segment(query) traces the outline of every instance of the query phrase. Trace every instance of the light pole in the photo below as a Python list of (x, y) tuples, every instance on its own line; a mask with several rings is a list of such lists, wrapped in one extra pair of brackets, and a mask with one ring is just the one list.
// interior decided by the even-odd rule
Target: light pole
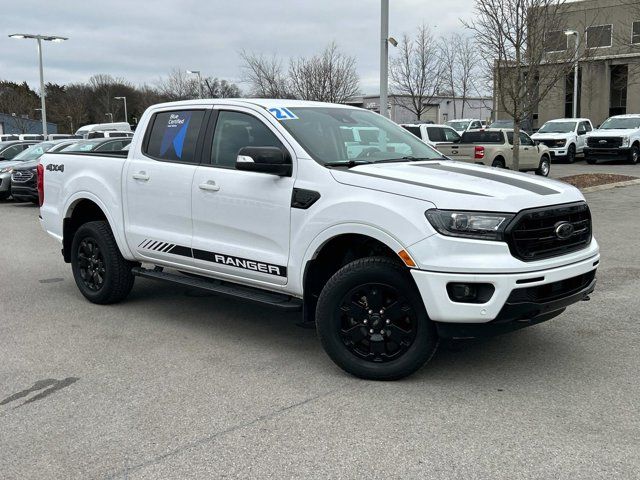
[(42, 127), (43, 135), (46, 137), (48, 133), (47, 130), (46, 113), (44, 80), (42, 56), (42, 48), (41, 41), (46, 41), (61, 42), (69, 39), (67, 37), (30, 34), (12, 34), (8, 37), (19, 39), (34, 39), (37, 41), (37, 45), (39, 61), (39, 67), (41, 98)]
[(124, 96), (117, 96), (113, 98), (117, 100), (123, 100), (124, 104), (124, 108), (125, 122), (128, 122), (127, 105), (126, 97)]
[(199, 98), (202, 99), (203, 98), (201, 72), (199, 71), (187, 70), (186, 73), (188, 74), (192, 74), (197, 75), (198, 79), (199, 94)]
[(572, 109), (573, 118), (577, 118), (578, 114), (578, 90), (579, 68), (578, 58), (579, 52), (579, 32), (575, 30), (568, 30), (563, 33), (568, 36), (575, 36), (574, 67), (574, 74), (573, 97), (573, 111)]
[(70, 133), (72, 134), (74, 133), (73, 124), (72, 116), (68, 115), (65, 117), (69, 120), (70, 124)]
[(108, 112), (104, 114), (106, 115), (104, 116), (108, 116), (110, 119), (110, 123), (113, 123), (113, 114), (109, 112)]
[(380, 114), (388, 118), (388, 56), (389, 44), (395, 47), (399, 44), (393, 37), (389, 37), (389, 0), (381, 0), (381, 26), (380, 49)]

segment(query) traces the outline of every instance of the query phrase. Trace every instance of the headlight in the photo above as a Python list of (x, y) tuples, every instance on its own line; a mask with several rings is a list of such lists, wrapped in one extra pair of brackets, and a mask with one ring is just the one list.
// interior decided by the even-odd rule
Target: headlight
[(627, 136), (622, 138), (622, 146), (629, 146), (630, 144), (630, 137)]
[(566, 139), (555, 140), (554, 145), (556, 147), (563, 147), (566, 143)]
[(432, 209), (425, 212), (427, 219), (436, 230), (443, 235), (468, 238), (499, 241), (503, 240), (504, 231), (509, 222), (514, 216), (514, 214), (482, 212), (468, 212)]
[(1, 169), (0, 170), (0, 174), (7, 173), (11, 173), (13, 171), (13, 167), (6, 167)]

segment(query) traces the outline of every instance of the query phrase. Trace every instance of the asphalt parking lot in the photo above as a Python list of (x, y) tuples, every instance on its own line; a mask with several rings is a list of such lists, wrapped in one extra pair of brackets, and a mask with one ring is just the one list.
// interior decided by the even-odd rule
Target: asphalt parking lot
[(312, 331), (296, 326), (298, 317), (139, 278), (128, 302), (104, 308), (88, 303), (76, 289), (69, 266), (62, 261), (59, 245), (43, 233), (37, 221), (37, 208), (26, 204), (0, 203), (2, 223), (0, 329), (0, 473), (1, 478), (292, 478), (585, 479), (640, 478), (639, 354), (640, 257), (638, 253), (640, 185), (588, 193), (602, 254), (597, 289), (590, 302), (582, 302), (548, 323), (489, 340), (444, 344), (431, 363), (415, 375), (397, 383), (366, 382), (346, 375), (327, 358)]

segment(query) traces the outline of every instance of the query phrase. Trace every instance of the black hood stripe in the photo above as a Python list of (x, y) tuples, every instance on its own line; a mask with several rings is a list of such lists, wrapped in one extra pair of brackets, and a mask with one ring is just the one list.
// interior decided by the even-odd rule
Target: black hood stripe
[(448, 188), (440, 186), (413, 181), (401, 179), (393, 177), (365, 172), (358, 171), (351, 169), (346, 172), (360, 175), (389, 180), (417, 186), (430, 188), (442, 191), (457, 193), (468, 195), (487, 197), (492, 197), (489, 195), (463, 190)]
[(560, 193), (559, 191), (531, 182), (484, 171), (474, 170), (447, 165), (439, 164), (420, 164), (414, 166), (419, 167), (428, 168), (471, 176), (490, 180), (508, 185), (541, 195), (551, 195)]

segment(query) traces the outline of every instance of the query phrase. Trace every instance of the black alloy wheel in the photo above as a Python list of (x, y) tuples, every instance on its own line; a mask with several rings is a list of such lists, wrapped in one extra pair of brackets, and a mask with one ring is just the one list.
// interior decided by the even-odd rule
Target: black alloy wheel
[(417, 326), (417, 315), (405, 296), (394, 287), (390, 285), (377, 283), (367, 283), (351, 289), (343, 298), (336, 310), (335, 315), (339, 316), (340, 328), (339, 334), (347, 349), (354, 355), (362, 359), (372, 362), (387, 362), (404, 354), (411, 346), (416, 338)]
[(86, 237), (79, 243), (77, 255), (80, 277), (85, 286), (91, 291), (98, 292), (104, 285), (106, 271), (104, 258), (99, 246), (94, 238)]
[(575, 145), (571, 144), (568, 149), (567, 154), (567, 162), (570, 163), (574, 163), (576, 159), (576, 149)]

